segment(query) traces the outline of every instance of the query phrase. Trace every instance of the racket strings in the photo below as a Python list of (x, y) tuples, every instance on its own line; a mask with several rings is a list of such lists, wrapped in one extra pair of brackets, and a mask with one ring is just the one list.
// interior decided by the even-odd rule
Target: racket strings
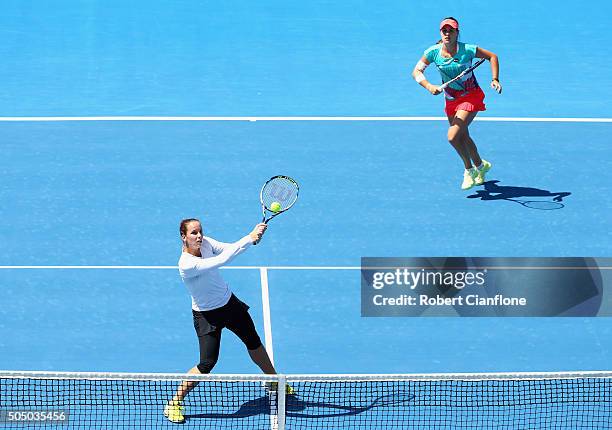
[(270, 210), (271, 205), (275, 202), (279, 203), (281, 207), (280, 210), (285, 210), (292, 206), (297, 199), (298, 191), (297, 184), (289, 179), (281, 177), (277, 177), (267, 183), (263, 188), (261, 194), (261, 201), (266, 209)]

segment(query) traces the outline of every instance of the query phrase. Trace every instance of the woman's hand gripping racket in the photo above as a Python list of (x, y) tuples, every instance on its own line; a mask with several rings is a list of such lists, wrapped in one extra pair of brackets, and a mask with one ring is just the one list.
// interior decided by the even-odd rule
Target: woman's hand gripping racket
[(484, 63), (485, 59), (483, 58), (481, 59), (480, 59), (474, 64), (468, 68), (464, 70), (454, 78), (444, 83), (438, 87), (439, 93), (436, 94), (438, 94), (443, 92), (445, 88), (447, 88), (450, 84), (459, 80), (482, 64)]
[[(262, 207), (263, 218), (261, 222), (267, 224), (270, 220), (291, 208), (297, 200), (299, 193), (299, 185), (295, 180), (287, 176), (279, 175), (271, 178), (264, 184), (260, 192), (260, 200)], [(255, 244), (260, 242), (258, 240)]]

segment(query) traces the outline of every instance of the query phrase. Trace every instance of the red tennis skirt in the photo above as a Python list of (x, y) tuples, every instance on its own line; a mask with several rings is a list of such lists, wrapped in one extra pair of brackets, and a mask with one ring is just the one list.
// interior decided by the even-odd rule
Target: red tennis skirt
[(478, 88), (461, 97), (459, 97), (454, 100), (445, 100), (445, 111), (447, 115), (454, 115), (458, 110), (462, 110), (470, 112), (483, 111), (487, 109), (484, 103), (485, 94), (479, 86)]

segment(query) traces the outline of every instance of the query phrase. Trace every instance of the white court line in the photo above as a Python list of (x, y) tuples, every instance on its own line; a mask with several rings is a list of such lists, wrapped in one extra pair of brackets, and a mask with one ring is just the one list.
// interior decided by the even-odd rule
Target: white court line
[(0, 270), (77, 270), (136, 270), (178, 270), (178, 266), (104, 266), (101, 265), (91, 266), (84, 265), (82, 266), (74, 265), (7, 265), (5, 266), (0, 266)]
[[(125, 265), (6, 265), (0, 266), (0, 270), (178, 270), (178, 266), (147, 266), (139, 265), (135, 266)], [(318, 269), (327, 270), (338, 270), (347, 269), (354, 270), (361, 267), (343, 267), (321, 266), (228, 266), (220, 268), (226, 270), (259, 270), (263, 268), (269, 269), (306, 270), (314, 270)]]
[[(431, 269), (431, 267), (425, 266), (320, 266), (227, 266), (220, 269), (225, 270), (319, 270), (364, 270), (362, 269), (380, 270), (411, 269), (409, 270)], [(178, 270), (178, 266), (74, 266), (63, 266), (7, 265), (5, 266), (0, 266), (0, 270)], [(612, 266), (518, 266), (473, 266), (471, 270), (482, 270), (486, 269), (499, 270), (608, 270), (612, 270)], [(466, 269), (463, 267), (447, 267), (446, 270), (461, 270)], [(261, 278), (263, 283), (264, 277), (262, 273)], [(265, 277), (267, 283), (267, 271)]]
[(272, 335), (271, 318), (269, 294), (268, 276), (266, 268), (262, 267), (260, 270), (260, 277), (262, 293), (262, 306), (264, 323), (265, 341), (265, 347), (271, 362), (274, 366), (274, 361), (273, 344)]
[[(268, 276), (267, 270), (264, 266), (259, 269), (260, 273), (260, 279), (262, 298), (262, 308), (265, 338), (265, 347), (271, 362), (274, 366), (274, 358), (272, 334), (271, 320), (270, 303), (269, 295)], [(270, 426), (271, 430), (277, 430), (281, 427), (284, 428), (284, 426), (279, 426), (279, 422), (284, 421), (279, 416), (279, 397), (275, 394), (279, 394), (271, 391), (270, 396), (271, 411), (270, 416)]]
[[(411, 116), (296, 116), (283, 117), (237, 116), (233, 117), (213, 116), (73, 116), (53, 117), (0, 117), (0, 122), (58, 122), (81, 121), (247, 121), (251, 122), (262, 121), (447, 121), (447, 117)], [(475, 121), (500, 122), (550, 122), (573, 123), (612, 123), (612, 118), (583, 118), (561, 117), (557, 118), (551, 117), (477, 117)]]

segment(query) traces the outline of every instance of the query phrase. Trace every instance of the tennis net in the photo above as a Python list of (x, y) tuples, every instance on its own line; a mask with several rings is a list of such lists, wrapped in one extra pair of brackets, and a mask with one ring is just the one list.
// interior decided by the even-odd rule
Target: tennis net
[[(208, 429), (488, 429), (596, 429), (612, 428), (612, 372), (473, 374), (377, 375), (216, 375), (21, 372), (0, 371), (0, 428), (113, 429), (197, 428)], [(198, 381), (198, 385), (184, 400), (186, 422), (182, 425), (170, 423), (163, 415), (164, 406), (170, 401), (182, 380)], [(286, 384), (293, 389), (294, 394), (287, 394)]]

